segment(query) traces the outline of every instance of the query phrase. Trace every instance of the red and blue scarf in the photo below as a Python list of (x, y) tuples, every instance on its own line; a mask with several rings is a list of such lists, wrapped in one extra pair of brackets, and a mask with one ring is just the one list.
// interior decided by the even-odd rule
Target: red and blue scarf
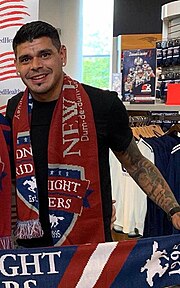
[[(104, 234), (99, 173), (97, 142), (96, 132), (91, 104), (89, 98), (81, 84), (65, 75), (62, 90), (55, 107), (51, 122), (48, 143), (48, 183), (49, 217), (54, 245), (68, 245), (104, 242)], [(26, 239), (41, 237), (43, 233), (39, 219), (39, 201), (33, 157), (30, 134), (31, 116), (31, 112), (33, 108), (33, 102), (30, 94), (26, 90), (18, 105), (13, 118), (13, 130), (16, 171), (17, 203), (17, 207), (18, 221), (16, 226), (15, 235), (17, 238)]]
[(9, 158), (10, 140), (10, 128), (8, 124), (6, 119), (0, 113), (0, 249), (8, 249), (12, 248), (11, 233), (11, 177), (10, 162)]

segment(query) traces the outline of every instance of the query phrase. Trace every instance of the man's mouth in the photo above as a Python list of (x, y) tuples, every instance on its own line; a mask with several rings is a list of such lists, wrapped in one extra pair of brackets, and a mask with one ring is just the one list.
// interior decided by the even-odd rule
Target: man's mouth
[(47, 74), (40, 74), (42, 75), (37, 75), (30, 78), (31, 80), (36, 81), (44, 80), (46, 78)]

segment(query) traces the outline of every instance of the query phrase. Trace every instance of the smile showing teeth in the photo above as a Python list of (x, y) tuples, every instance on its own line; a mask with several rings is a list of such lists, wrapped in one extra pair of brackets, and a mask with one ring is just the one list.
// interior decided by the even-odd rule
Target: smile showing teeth
[(39, 80), (44, 79), (46, 75), (44, 74), (45, 75), (41, 75), (32, 77), (33, 80)]

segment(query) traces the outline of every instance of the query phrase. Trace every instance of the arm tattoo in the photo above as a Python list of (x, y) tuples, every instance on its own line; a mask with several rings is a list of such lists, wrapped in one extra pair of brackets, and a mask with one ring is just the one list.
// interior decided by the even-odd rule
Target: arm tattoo
[(159, 171), (154, 164), (142, 155), (138, 148), (134, 139), (133, 139), (130, 144), (128, 148), (122, 155), (119, 159), (132, 177), (135, 181), (142, 189), (146, 193), (148, 197), (164, 210), (165, 212), (169, 212), (171, 208), (178, 206), (178, 204), (172, 192), (167, 183)]

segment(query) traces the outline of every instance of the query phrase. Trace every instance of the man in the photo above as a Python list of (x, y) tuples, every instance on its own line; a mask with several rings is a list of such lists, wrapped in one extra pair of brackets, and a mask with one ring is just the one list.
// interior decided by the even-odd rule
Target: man
[(41, 21), (36, 21), (23, 25), (17, 33), (13, 41), (13, 47), (17, 72), (27, 87), (26, 91), (15, 96), (8, 102), (7, 115), (12, 124), (16, 173), (17, 201), (18, 222), (15, 232), (19, 245), (26, 247), (81, 244), (90, 242), (94, 243), (112, 240), (110, 228), (112, 202), (109, 163), (109, 147), (114, 153), (133, 178), (149, 197), (168, 213), (172, 214), (172, 221), (174, 226), (180, 230), (180, 207), (167, 184), (154, 165), (141, 155), (134, 140), (129, 126), (127, 113), (124, 106), (115, 93), (83, 85), (72, 79), (63, 72), (63, 68), (66, 64), (66, 48), (61, 43), (56, 29), (49, 24)]

